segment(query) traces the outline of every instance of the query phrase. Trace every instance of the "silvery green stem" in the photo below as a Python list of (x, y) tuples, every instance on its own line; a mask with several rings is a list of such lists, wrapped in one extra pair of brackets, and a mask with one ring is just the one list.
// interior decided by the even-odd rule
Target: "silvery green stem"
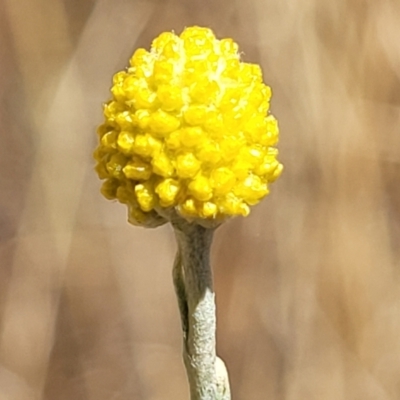
[(183, 335), (183, 356), (190, 387), (191, 400), (230, 400), (229, 380), (224, 363), (216, 355), (216, 327), (215, 296), (213, 291), (212, 274), (210, 263), (210, 250), (214, 229), (206, 228), (194, 223), (189, 223), (180, 219), (173, 221), (173, 225), (178, 245), (178, 250), (173, 271), (173, 278), (181, 316)]

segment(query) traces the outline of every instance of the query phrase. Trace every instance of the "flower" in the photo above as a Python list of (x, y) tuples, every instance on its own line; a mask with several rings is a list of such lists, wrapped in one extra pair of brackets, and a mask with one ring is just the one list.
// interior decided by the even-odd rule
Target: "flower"
[(249, 214), (251, 205), (255, 205), (269, 193), (268, 185), (280, 175), (283, 167), (277, 160), (278, 123), (274, 116), (269, 113), (271, 90), (262, 80), (262, 71), (258, 65), (241, 62), (237, 44), (231, 39), (217, 40), (210, 29), (195, 26), (187, 28), (179, 36), (167, 31), (154, 39), (149, 52), (144, 49), (135, 50), (127, 69), (114, 74), (111, 100), (104, 105), (104, 122), (98, 129), (99, 144), (94, 154), (97, 163), (96, 170), (103, 182), (102, 193), (108, 199), (116, 199), (129, 207), (129, 222), (137, 225), (156, 226), (166, 222), (169, 210), (190, 221), (221, 221), (232, 216)]

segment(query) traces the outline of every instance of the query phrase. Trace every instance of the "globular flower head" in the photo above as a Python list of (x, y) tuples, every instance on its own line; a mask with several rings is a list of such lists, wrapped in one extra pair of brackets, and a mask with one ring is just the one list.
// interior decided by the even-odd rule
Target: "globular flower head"
[(149, 52), (144, 49), (136, 50), (127, 69), (114, 75), (111, 100), (104, 105), (104, 122), (98, 129), (99, 144), (94, 155), (97, 162), (96, 171), (103, 181), (102, 192), (107, 199), (116, 199), (128, 205), (130, 222), (137, 225), (156, 226), (166, 222), (169, 213), (202, 223), (221, 221), (232, 216), (249, 214), (251, 205), (255, 205), (269, 193), (269, 185), (281, 174), (282, 166), (277, 160), (278, 125), (276, 120), (269, 112), (271, 89), (263, 83), (259, 65), (241, 62), (237, 44), (231, 39), (217, 40), (210, 29), (190, 26), (178, 36), (169, 32), (163, 33), (154, 40)]

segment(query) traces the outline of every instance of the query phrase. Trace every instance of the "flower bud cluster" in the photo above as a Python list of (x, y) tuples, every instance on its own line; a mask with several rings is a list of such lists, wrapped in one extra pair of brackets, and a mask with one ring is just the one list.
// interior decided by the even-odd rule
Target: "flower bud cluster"
[(263, 83), (261, 70), (258, 65), (241, 62), (237, 44), (231, 39), (217, 40), (210, 29), (197, 27), (186, 28), (179, 37), (173, 33), (163, 33), (153, 41), (150, 52), (139, 48), (133, 55), (127, 70), (119, 72), (113, 77), (112, 99), (104, 105), (105, 122), (98, 129), (99, 144), (94, 154), (97, 163), (96, 170), (103, 182), (102, 193), (107, 199), (117, 199), (128, 206), (130, 223), (153, 227), (165, 222), (162, 210), (170, 209), (188, 220), (222, 220), (228, 217), (249, 214), (251, 205), (256, 204), (269, 193), (268, 185), (280, 175), (283, 166), (277, 161), (278, 124), (276, 119), (269, 113), (271, 89)]

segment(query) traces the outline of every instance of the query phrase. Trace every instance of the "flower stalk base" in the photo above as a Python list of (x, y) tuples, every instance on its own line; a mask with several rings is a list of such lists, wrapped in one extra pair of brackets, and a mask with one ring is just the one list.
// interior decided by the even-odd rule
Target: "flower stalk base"
[(214, 229), (206, 228), (195, 223), (190, 223), (182, 219), (172, 221), (178, 245), (178, 250), (173, 270), (173, 278), (181, 317), (183, 336), (183, 356), (190, 387), (191, 400), (230, 400), (230, 392), (228, 375), (223, 361), (216, 356), (216, 324), (215, 301), (210, 263), (210, 251)]

